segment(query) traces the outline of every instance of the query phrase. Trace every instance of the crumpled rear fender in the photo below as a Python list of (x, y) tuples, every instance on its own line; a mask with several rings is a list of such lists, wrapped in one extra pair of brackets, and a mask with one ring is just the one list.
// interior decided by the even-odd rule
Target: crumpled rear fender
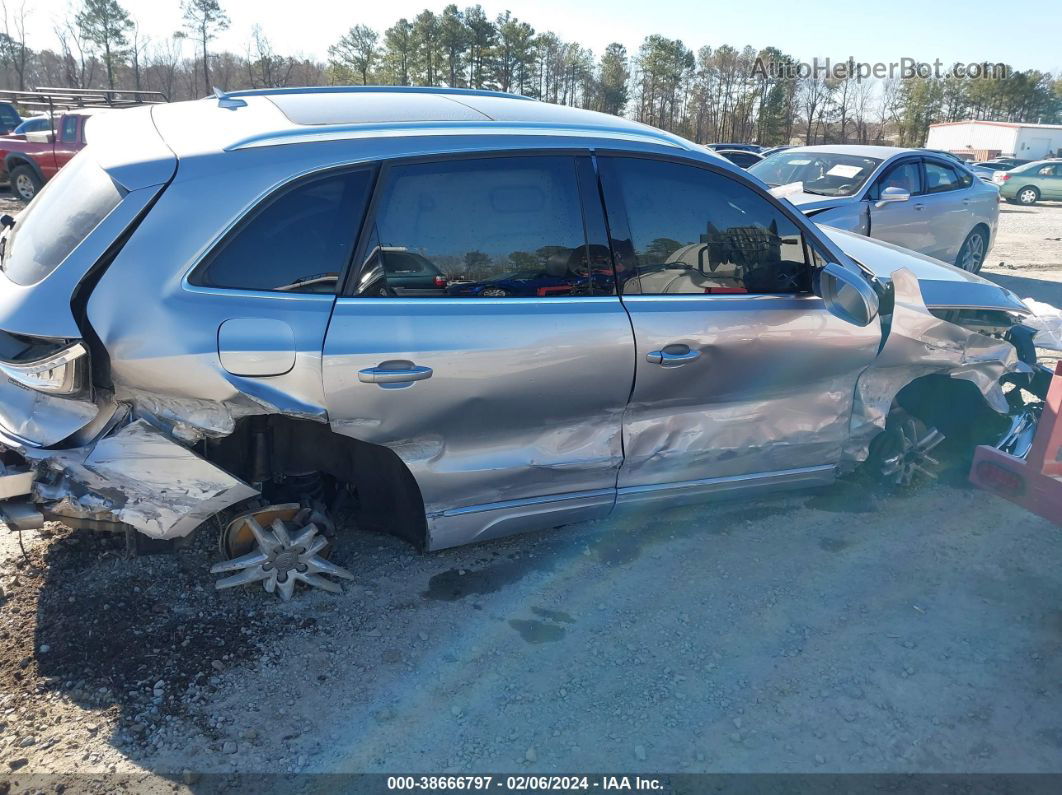
[(910, 270), (902, 269), (893, 273), (894, 305), (888, 337), (875, 360), (861, 375), (856, 384), (849, 440), (844, 452), (845, 461), (861, 462), (867, 458), (870, 442), (885, 426), (887, 416), (898, 393), (917, 378), (932, 374), (941, 374), (973, 383), (991, 408), (1001, 413), (1007, 413), (1009, 408), (999, 380), (1006, 374), (1013, 372), (1031, 372), (1031, 368), (1019, 360), (1015, 347), (1010, 343), (938, 318), (926, 307), (918, 279)]
[(258, 494), (257, 490), (202, 458), (142, 419), (127, 424), (90, 446), (68, 450), (22, 450), (24, 456), (35, 464), (37, 471), (33, 488), (34, 501), (44, 505), (48, 514), (61, 518), (125, 523), (153, 538), (168, 539), (187, 535), (209, 517), (235, 503)]

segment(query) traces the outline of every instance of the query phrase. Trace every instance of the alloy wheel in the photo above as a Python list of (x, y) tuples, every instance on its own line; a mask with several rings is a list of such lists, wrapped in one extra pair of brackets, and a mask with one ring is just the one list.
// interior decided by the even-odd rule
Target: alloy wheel
[(34, 197), (36, 190), (35, 186), (31, 178), (25, 174), (19, 174), (15, 181), (15, 185), (16, 191), (23, 200), (28, 201)]
[(984, 236), (978, 232), (974, 232), (967, 239), (959, 255), (958, 266), (964, 270), (974, 273), (979, 271), (985, 256), (985, 243)]

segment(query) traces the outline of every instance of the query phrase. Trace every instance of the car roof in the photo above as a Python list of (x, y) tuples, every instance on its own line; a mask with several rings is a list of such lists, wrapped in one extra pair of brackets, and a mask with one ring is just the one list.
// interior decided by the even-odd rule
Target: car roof
[(787, 155), (799, 152), (815, 152), (844, 154), (859, 157), (864, 157), (885, 160), (901, 154), (910, 153), (920, 153), (925, 154), (927, 150), (900, 147), (873, 145), (832, 144), (793, 147), (786, 150)]
[(159, 133), (178, 158), (199, 154), (295, 143), (350, 139), (369, 135), (468, 134), (503, 131), (521, 134), (564, 132), (597, 138), (632, 139), (694, 151), (695, 145), (675, 135), (613, 115), (547, 103), (512, 94), (465, 89), (367, 86), (253, 90), (231, 92), (200, 100), (151, 106), (151, 114)]

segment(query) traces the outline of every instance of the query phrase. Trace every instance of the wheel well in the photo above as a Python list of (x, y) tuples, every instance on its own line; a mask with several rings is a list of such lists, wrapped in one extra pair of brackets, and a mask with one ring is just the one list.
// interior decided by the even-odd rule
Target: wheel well
[(896, 396), (894, 403), (929, 425), (937, 428), (947, 437), (955, 441), (962, 441), (977, 444), (991, 437), (995, 425), (1006, 422), (1005, 418), (990, 406), (978, 388), (970, 381), (939, 374), (931, 374), (917, 379), (906, 385)]
[(5, 165), (6, 169), (9, 174), (14, 169), (20, 166), (28, 166), (40, 179), (41, 175), (39, 168), (33, 161), (27, 158), (15, 155), (9, 155), (5, 161)]
[(982, 222), (977, 224), (971, 231), (971, 235), (975, 231), (979, 230), (983, 231), (985, 237), (986, 249), (986, 253), (989, 245), (991, 241), (991, 233), (990, 229), (987, 224)]
[(423, 549), (427, 539), (427, 527), (423, 501), (417, 482), (401, 458), (389, 448), (335, 433), (327, 424), (279, 415), (245, 417), (238, 420), (234, 432), (225, 438), (208, 440), (202, 443), (204, 457), (251, 484), (282, 481), (286, 478), (311, 472), (324, 474), (349, 487), (357, 493), (357, 520), (360, 527), (398, 536)]

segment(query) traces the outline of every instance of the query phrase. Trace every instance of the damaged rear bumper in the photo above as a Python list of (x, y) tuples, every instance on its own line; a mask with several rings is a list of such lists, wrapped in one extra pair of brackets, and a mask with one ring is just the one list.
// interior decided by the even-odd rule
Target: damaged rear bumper
[(12, 530), (38, 527), (46, 520), (53, 519), (75, 526), (117, 530), (132, 527), (152, 538), (167, 539), (185, 536), (211, 516), (233, 504), (258, 494), (257, 490), (214, 465), (142, 419), (127, 423), (92, 444), (68, 449), (35, 448), (3, 434), (0, 438), (4, 451), (5, 472), (0, 478), (0, 515)]

